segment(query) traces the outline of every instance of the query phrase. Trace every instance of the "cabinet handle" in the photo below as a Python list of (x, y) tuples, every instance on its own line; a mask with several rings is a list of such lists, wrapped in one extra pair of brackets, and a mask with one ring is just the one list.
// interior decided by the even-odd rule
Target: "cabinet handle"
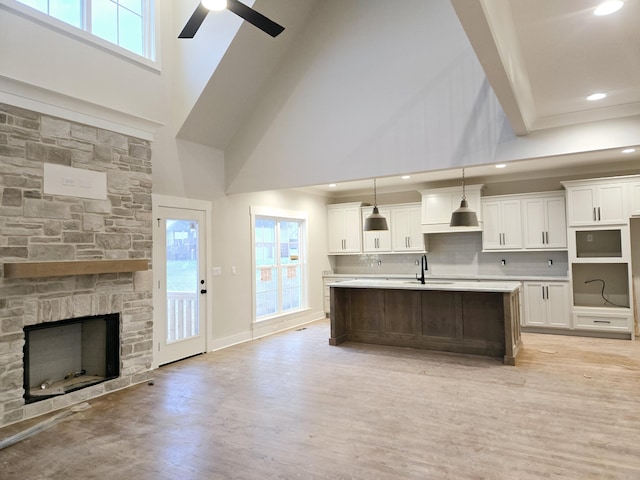
[(545, 241), (545, 233), (543, 230), (542, 235), (542, 242), (544, 245)]
[(544, 301), (545, 297), (545, 291), (544, 286), (541, 287), (542, 291), (542, 298)]
[(601, 219), (601, 214), (600, 207), (598, 207), (598, 221), (602, 220)]
[(596, 221), (597, 219), (596, 213), (596, 209), (594, 206), (593, 211), (593, 220)]
[(546, 242), (544, 243), (549, 244), (548, 236), (548, 232), (549, 231), (545, 232), (545, 236)]
[(546, 297), (547, 301), (549, 299), (548, 286), (545, 287), (546, 293)]
[(405, 245), (408, 249), (410, 246), (410, 237), (406, 236), (408, 237), (405, 237)]
[(612, 321), (604, 320), (594, 320), (594, 324), (595, 323), (610, 324), (611, 322)]

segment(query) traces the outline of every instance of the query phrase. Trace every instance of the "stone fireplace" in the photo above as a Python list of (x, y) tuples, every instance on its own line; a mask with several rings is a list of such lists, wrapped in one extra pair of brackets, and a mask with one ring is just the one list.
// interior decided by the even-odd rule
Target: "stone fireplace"
[[(151, 153), (148, 141), (4, 104), (0, 104), (0, 359), (0, 427), (45, 413), (150, 379), (152, 356), (152, 284), (151, 269), (152, 233), (151, 192)], [(85, 334), (74, 325), (79, 318), (111, 316), (118, 317), (117, 375), (113, 375), (114, 366), (106, 367), (102, 379), (83, 388), (69, 388), (64, 395), (52, 395), (38, 401), (25, 402), (25, 327), (29, 334), (57, 324), (65, 328), (36, 334), (36, 342), (44, 349), (62, 339), (62, 330), (79, 339)], [(95, 196), (94, 188), (85, 188), (86, 192), (65, 194), (64, 188), (76, 181), (71, 177), (64, 177), (61, 182), (64, 191), (51, 193), (46, 187), (48, 167), (65, 167), (81, 173), (78, 187), (83, 187), (84, 173), (106, 179), (104, 197)], [(84, 358), (85, 364), (69, 364), (69, 374), (74, 375), (84, 370), (101, 370), (95, 359)], [(67, 357), (78, 356), (70, 345)], [(44, 378), (31, 381), (45, 383), (44, 372), (39, 372)], [(88, 330), (103, 328), (89, 325)]]

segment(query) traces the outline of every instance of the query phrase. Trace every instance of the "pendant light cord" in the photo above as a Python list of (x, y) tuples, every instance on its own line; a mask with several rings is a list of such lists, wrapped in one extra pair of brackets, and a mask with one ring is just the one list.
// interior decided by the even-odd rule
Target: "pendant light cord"
[(463, 190), (462, 195), (462, 199), (465, 200), (466, 200), (465, 189), (465, 177), (464, 168), (462, 168), (462, 188)]
[(377, 195), (376, 184), (376, 180), (374, 177), (374, 207), (377, 207)]

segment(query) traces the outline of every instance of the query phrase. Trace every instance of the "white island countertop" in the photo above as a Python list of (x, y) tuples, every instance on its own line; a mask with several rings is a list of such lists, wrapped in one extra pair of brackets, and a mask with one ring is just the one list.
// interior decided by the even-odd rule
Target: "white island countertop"
[(366, 288), (389, 289), (420, 290), (464, 291), (473, 292), (513, 292), (519, 289), (521, 285), (520, 282), (512, 281), (461, 281), (455, 280), (433, 279), (426, 278), (424, 285), (418, 280), (404, 280), (400, 279), (396, 280), (360, 279), (337, 282), (329, 284), (328, 287), (345, 288)]

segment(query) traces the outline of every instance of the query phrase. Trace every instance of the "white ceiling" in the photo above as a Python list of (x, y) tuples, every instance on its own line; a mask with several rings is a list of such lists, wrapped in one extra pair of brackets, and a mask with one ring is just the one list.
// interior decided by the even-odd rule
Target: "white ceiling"
[[(540, 130), (640, 114), (640, 0), (626, 0), (622, 10), (602, 18), (592, 14), (599, 0), (450, 0), (461, 22), (513, 129), (521, 136)], [(619, 171), (640, 170), (640, 146), (636, 146), (636, 153), (622, 154), (620, 149), (582, 154), (562, 156), (562, 170), (557, 170), (559, 157), (512, 162), (505, 168), (498, 170), (492, 165), (469, 167), (465, 172), (468, 177), (487, 177), (497, 175), (507, 178), (523, 178), (576, 173), (579, 165), (581, 173), (612, 175)], [(409, 181), (396, 177), (377, 179), (379, 189), (390, 191), (394, 189), (459, 178), (461, 171), (457, 169), (414, 174)], [(335, 195), (372, 189), (372, 179), (341, 183), (334, 187), (319, 185), (314, 189)], [(586, 101), (586, 95), (603, 91), (609, 96), (597, 102)]]

